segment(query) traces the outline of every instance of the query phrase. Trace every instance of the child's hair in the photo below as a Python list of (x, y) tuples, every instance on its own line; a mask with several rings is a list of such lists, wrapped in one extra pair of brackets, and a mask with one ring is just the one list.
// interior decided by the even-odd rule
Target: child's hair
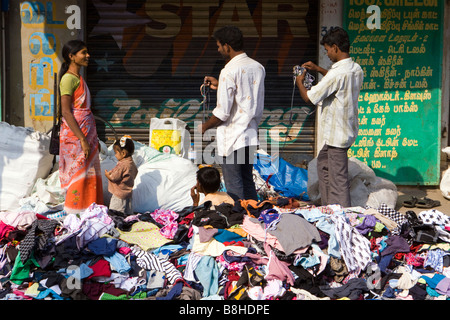
[(216, 168), (212, 167), (203, 167), (197, 171), (197, 179), (205, 193), (213, 193), (219, 190), (220, 188), (221, 180), (220, 173)]
[(124, 135), (120, 140), (116, 140), (114, 143), (114, 146), (116, 146), (120, 149), (118, 150), (125, 150), (127, 151), (129, 156), (130, 156), (134, 153), (134, 149), (135, 149), (134, 143), (130, 136)]
[(339, 27), (335, 27), (331, 29), (330, 29), (324, 36), (320, 42), (321, 45), (327, 44), (327, 45), (331, 46), (334, 44), (338, 45), (337, 46), (342, 52), (349, 53), (350, 47), (350, 43), (348, 34), (343, 28)]

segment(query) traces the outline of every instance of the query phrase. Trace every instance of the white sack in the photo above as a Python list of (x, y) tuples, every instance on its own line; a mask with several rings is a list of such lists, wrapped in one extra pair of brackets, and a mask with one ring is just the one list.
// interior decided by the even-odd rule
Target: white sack
[(448, 169), (444, 171), (440, 184), (440, 189), (443, 196), (445, 198), (450, 200), (450, 169)]
[[(397, 189), (394, 183), (388, 180), (376, 176), (373, 170), (360, 160), (353, 157), (349, 159), (349, 175), (351, 202), (352, 207), (359, 206), (363, 207), (368, 206), (375, 208), (378, 208), (380, 204), (384, 203), (391, 208), (395, 208), (398, 196)], [(307, 192), (310, 199), (315, 205), (320, 205), (320, 196), (317, 171), (317, 157), (308, 163), (308, 177)]]
[(23, 198), (29, 196), (35, 183), (38, 178), (45, 178), (49, 173), (52, 167), (53, 155), (49, 155), (49, 148), (50, 138), (48, 134), (36, 131), (32, 128), (28, 128), (11, 125), (5, 122), (0, 122), (0, 211), (10, 211), (18, 209), (20, 206), (19, 201)]
[[(187, 207), (192, 205), (192, 199), (190, 195), (190, 190), (196, 183), (196, 178), (197, 166), (190, 161), (186, 159), (173, 154), (164, 154), (150, 147), (135, 141), (135, 152), (133, 155), (133, 159), (138, 169), (138, 174), (136, 178), (133, 193), (133, 207), (134, 211), (143, 213), (147, 211), (151, 212), (159, 208), (169, 210), (179, 211)], [(108, 181), (104, 174), (104, 170), (110, 170), (116, 165), (117, 161), (111, 146), (105, 150), (106, 145), (102, 143), (101, 161), (104, 198), (105, 204), (108, 205), (112, 195), (108, 191)]]
[[(450, 200), (450, 168), (443, 172), (440, 184), (440, 189), (443, 196), (445, 198)], [(447, 156), (447, 160), (450, 156), (450, 147), (447, 147), (442, 149), (442, 152), (446, 154)]]
[[(135, 180), (135, 185), (133, 191), (133, 204), (135, 212), (140, 212), (153, 211), (159, 208), (177, 211), (192, 205), (192, 200), (190, 194), (190, 188), (196, 184), (196, 177), (197, 167), (188, 160), (179, 157), (179, 156), (161, 153), (154, 149), (138, 142), (135, 142), (135, 152), (133, 156), (133, 160), (138, 168), (138, 174)], [(64, 195), (61, 191), (59, 177), (59, 171), (57, 170), (45, 179), (38, 179), (35, 184), (32, 195), (33, 198), (39, 198), (41, 202), (45, 204), (50, 208), (59, 207), (60, 203), (64, 203)], [(109, 205), (111, 195), (108, 191), (108, 181), (104, 174), (105, 169), (110, 171), (117, 163), (117, 159), (115, 158), (112, 146), (108, 148), (104, 142), (100, 141), (100, 161), (102, 173), (102, 182), (105, 205)]]

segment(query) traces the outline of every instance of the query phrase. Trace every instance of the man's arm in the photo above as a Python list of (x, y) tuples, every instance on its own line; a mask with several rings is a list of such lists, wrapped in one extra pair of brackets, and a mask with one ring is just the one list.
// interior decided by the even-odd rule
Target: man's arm
[[(313, 104), (310, 100), (307, 94), (307, 90), (304, 85), (303, 83), (306, 75), (305, 71), (303, 74), (296, 77), (296, 84), (299, 89), (301, 97), (306, 103)], [(310, 61), (305, 63), (301, 66), (308, 70), (315, 71), (321, 73), (324, 77), (328, 72), (329, 71), (317, 65)]]
[(299, 90), (301, 96), (303, 100), (307, 103), (312, 104), (307, 94), (307, 90), (304, 85), (303, 83), (305, 78), (305, 73), (306, 75), (305, 71), (303, 74), (296, 77), (296, 84)]
[(223, 123), (224, 122), (215, 116), (213, 115), (204, 123), (199, 125), (197, 130), (203, 134), (209, 129), (216, 127)]
[[(220, 107), (216, 107), (213, 111), (213, 113), (209, 119), (205, 123), (198, 125), (197, 131), (203, 134), (209, 129), (214, 128), (222, 124), (228, 117), (231, 109), (233, 105), (234, 97), (234, 91), (228, 89), (234, 87), (234, 83), (227, 84), (227, 77), (223, 77), (226, 79), (221, 81), (225, 83), (221, 87), (221, 88), (217, 93), (217, 101), (220, 102)], [(219, 89), (219, 85), (218, 80), (212, 77), (205, 77), (204, 83), (208, 85), (213, 89)]]

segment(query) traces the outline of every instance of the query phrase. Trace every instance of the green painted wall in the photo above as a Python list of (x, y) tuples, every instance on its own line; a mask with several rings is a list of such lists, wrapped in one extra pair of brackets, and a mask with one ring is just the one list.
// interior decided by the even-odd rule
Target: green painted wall
[[(439, 185), (440, 176), (442, 69), (444, 14), (444, 1), (396, 1), (346, 0), (344, 8), (344, 26), (349, 32), (352, 47), (350, 53), (354, 60), (360, 64), (365, 73), (365, 80), (360, 94), (359, 111), (360, 126), (358, 139), (349, 151), (349, 155), (367, 163), (378, 176), (386, 178), (400, 185)], [(376, 5), (369, 8), (372, 3)]]

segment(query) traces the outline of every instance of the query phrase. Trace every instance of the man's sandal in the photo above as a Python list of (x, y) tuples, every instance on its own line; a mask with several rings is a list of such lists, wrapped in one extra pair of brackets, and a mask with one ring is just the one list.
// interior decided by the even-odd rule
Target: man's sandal
[(416, 207), (421, 208), (426, 208), (428, 209), (439, 206), (441, 205), (440, 201), (436, 200), (434, 200), (424, 197), (424, 198), (417, 201), (416, 206)]

